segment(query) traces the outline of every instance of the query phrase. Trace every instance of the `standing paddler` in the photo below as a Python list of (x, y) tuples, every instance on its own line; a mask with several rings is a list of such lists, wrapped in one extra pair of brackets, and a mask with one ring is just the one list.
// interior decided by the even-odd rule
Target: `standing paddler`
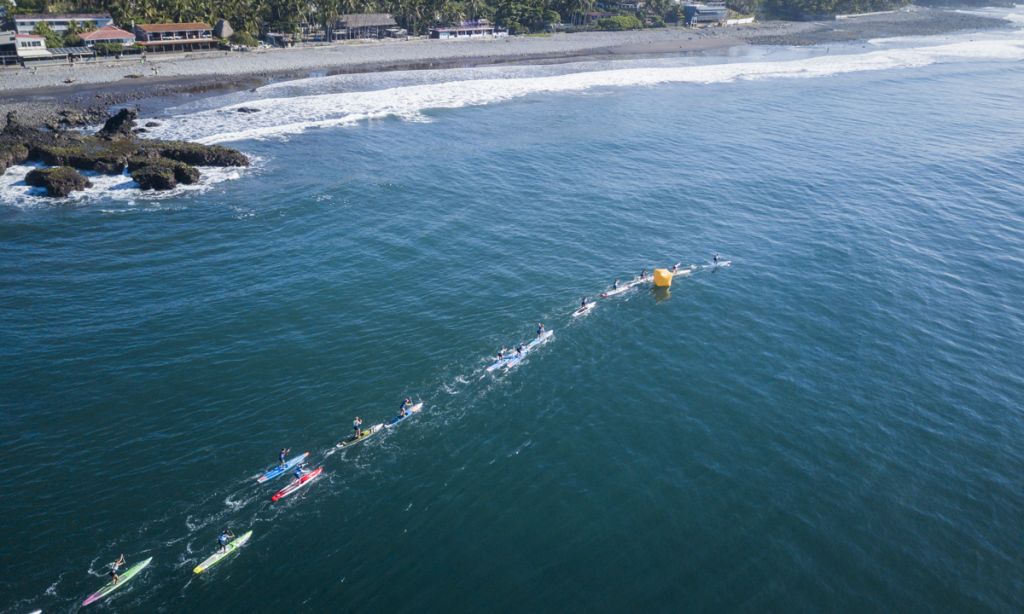
[(221, 553), (225, 553), (227, 550), (227, 545), (230, 539), (233, 539), (235, 536), (230, 530), (229, 528), (225, 527), (218, 536), (217, 541), (219, 546), (218, 551)]
[(110, 564), (110, 568), (109, 575), (112, 579), (112, 584), (116, 585), (120, 579), (117, 572), (125, 563), (125, 557), (123, 552), (118, 559)]

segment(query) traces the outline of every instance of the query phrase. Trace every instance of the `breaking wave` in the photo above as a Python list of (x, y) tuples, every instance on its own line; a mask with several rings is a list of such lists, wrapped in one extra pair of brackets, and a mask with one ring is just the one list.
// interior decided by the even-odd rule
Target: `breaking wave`
[[(898, 48), (843, 55), (830, 55), (783, 61), (759, 61), (665, 67), (627, 68), (534, 77), (473, 79), (396, 87), (371, 91), (356, 91), (288, 97), (268, 97), (181, 116), (153, 130), (151, 136), (158, 138), (176, 138), (215, 143), (286, 136), (310, 129), (352, 125), (366, 120), (393, 117), (408, 121), (430, 121), (424, 112), (433, 109), (449, 109), (493, 104), (535, 94), (581, 92), (597, 88), (648, 86), (670, 83), (710, 84), (748, 80), (791, 78), (817, 78), (856, 72), (914, 68), (933, 64), (976, 60), (1005, 61), (1024, 61), (1024, 38), (1014, 36), (908, 48)], [(236, 112), (242, 106), (258, 110), (249, 114)], [(273, 94), (272, 87), (256, 93)]]

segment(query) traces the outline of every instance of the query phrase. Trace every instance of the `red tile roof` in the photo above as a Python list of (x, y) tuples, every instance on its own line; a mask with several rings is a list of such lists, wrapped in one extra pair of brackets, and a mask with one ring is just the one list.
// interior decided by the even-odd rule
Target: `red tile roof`
[(134, 39), (135, 35), (112, 25), (108, 25), (94, 31), (81, 34), (80, 39), (87, 41), (117, 40), (124, 39)]
[(212, 27), (208, 24), (196, 22), (188, 23), (172, 23), (150, 24), (142, 24), (135, 27), (147, 33), (154, 33), (206, 30), (212, 30)]

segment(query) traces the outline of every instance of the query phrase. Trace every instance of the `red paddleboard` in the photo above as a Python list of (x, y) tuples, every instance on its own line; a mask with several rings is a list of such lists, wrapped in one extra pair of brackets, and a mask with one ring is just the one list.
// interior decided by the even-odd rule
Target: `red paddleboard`
[(286, 497), (300, 489), (312, 481), (324, 471), (322, 466), (307, 473), (300, 478), (294, 480), (289, 484), (273, 495), (271, 500), (274, 502)]

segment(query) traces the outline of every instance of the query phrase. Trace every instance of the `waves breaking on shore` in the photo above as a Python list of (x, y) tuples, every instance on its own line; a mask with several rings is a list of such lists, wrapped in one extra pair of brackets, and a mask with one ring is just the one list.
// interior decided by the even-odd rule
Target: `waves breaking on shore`
[[(856, 72), (915, 68), (940, 63), (971, 61), (1024, 61), (1024, 36), (1010, 35), (989, 35), (985, 38), (937, 45), (886, 49), (840, 55), (828, 54), (795, 60), (730, 62), (716, 64), (616, 69), (573, 73), (554, 76), (500, 78), (448, 81), (375, 90), (277, 97), (273, 86), (256, 91), (257, 95), (269, 96), (181, 116), (152, 131), (153, 137), (187, 139), (209, 144), (292, 135), (309, 129), (345, 126), (373, 119), (392, 117), (408, 121), (429, 121), (426, 111), (495, 104), (535, 94), (584, 92), (592, 89), (646, 86), (674, 83), (709, 84), (748, 80), (826, 77)], [(237, 113), (241, 107), (258, 110), (251, 113)]]

